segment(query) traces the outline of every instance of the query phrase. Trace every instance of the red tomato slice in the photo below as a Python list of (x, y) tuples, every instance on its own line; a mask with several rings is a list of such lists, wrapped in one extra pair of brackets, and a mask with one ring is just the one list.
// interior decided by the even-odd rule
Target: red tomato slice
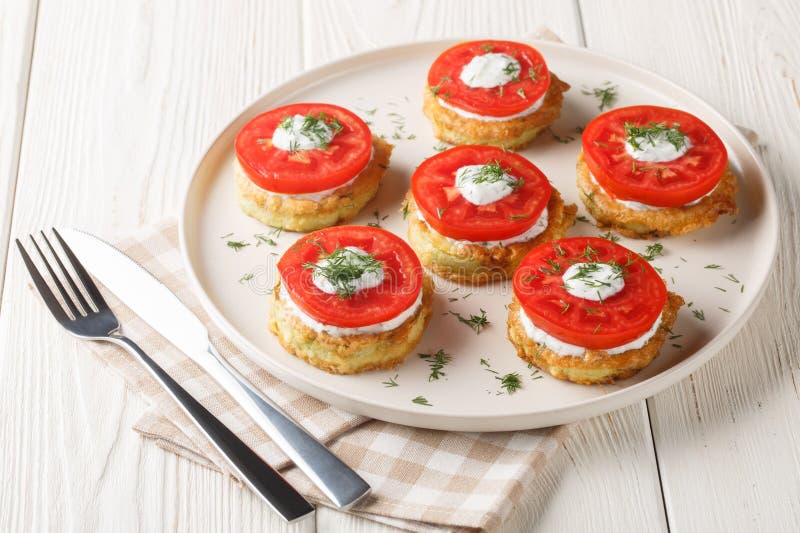
[[(363, 170), (371, 158), (372, 148), (371, 132), (365, 122), (349, 110), (331, 104), (313, 103), (299, 103), (273, 109), (255, 117), (240, 131), (235, 142), (235, 149), (238, 160), (252, 181), (263, 189), (279, 193), (298, 194), (322, 191), (339, 187), (354, 177)], [(335, 135), (326, 149), (299, 150), (294, 153), (274, 147), (271, 142), (274, 131), (283, 119), (297, 114), (318, 116), (323, 112), (329, 124), (335, 117), (343, 128)]]
[[(721, 140), (708, 125), (693, 115), (676, 109), (654, 106), (632, 106), (607, 112), (597, 117), (587, 125), (582, 135), (582, 145), (586, 163), (599, 184), (614, 197), (661, 207), (676, 207), (692, 202), (713, 190), (726, 170), (728, 159), (728, 154)], [(635, 161), (625, 150), (625, 125), (626, 121), (641, 127), (651, 122), (659, 123), (665, 122), (668, 127), (678, 124), (680, 130), (688, 136), (693, 146), (682, 156), (670, 162), (649, 162)]]
[[(492, 146), (464, 145), (447, 150), (424, 161), (412, 175), (412, 192), (416, 203), (425, 219), (437, 232), (450, 238), (477, 242), (502, 240), (521, 234), (534, 225), (549, 201), (552, 189), (547, 177), (532, 163), (520, 155)], [(484, 205), (475, 205), (466, 200), (455, 186), (456, 171), (463, 166), (484, 164), (498, 162), (511, 176), (522, 179), (523, 183), (507, 196), (498, 201)]]
[[(435, 95), (443, 99), (449, 104), (464, 110), (485, 116), (501, 117), (519, 113), (530, 107), (545, 94), (550, 85), (550, 74), (542, 55), (535, 49), (528, 45), (510, 41), (484, 40), (461, 43), (446, 50), (434, 61), (428, 72), (428, 84)], [(510, 82), (502, 86), (493, 88), (474, 88), (467, 85), (459, 78), (462, 70), (475, 56), (488, 53), (503, 53), (514, 57), (520, 64), (519, 80)]]
[[(337, 226), (323, 229), (307, 234), (290, 247), (277, 263), (283, 286), (300, 309), (321, 323), (344, 328), (362, 327), (392, 319), (407, 309), (416, 301), (422, 287), (423, 270), (416, 254), (403, 239), (381, 228), (362, 226)], [(358, 247), (383, 262), (384, 282), (376, 287), (359, 291), (347, 298), (321, 291), (312, 281), (312, 269), (302, 267), (305, 262), (318, 262), (323, 249), (327, 254), (347, 246)]]
[[(662, 312), (667, 296), (665, 283), (651, 265), (636, 253), (606, 239), (591, 237), (572, 237), (558, 240), (538, 246), (524, 257), (513, 278), (513, 289), (526, 314), (536, 326), (563, 342), (592, 349), (608, 349), (620, 346), (637, 339), (649, 330)], [(563, 273), (575, 262), (607, 262), (612, 261), (624, 266), (624, 289), (600, 302), (573, 296), (563, 288)]]

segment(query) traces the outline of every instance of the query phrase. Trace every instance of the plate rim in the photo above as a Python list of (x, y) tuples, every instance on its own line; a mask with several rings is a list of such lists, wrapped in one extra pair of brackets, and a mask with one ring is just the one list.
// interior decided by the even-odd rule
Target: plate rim
[[(494, 415), (488, 414), (473, 415), (447, 412), (426, 412), (376, 404), (354, 396), (316, 384), (288, 368), (246, 339), (215, 305), (204, 289), (190, 259), (187, 220), (193, 190), (200, 174), (219, 139), (240, 119), (272, 94), (285, 91), (295, 85), (308, 85), (308, 81), (318, 81), (334, 73), (337, 67), (354, 66), (373, 58), (437, 46), (444, 48), (469, 39), (469, 37), (424, 40), (377, 48), (353, 54), (313, 67), (274, 86), (248, 103), (215, 134), (202, 153), (182, 191), (178, 223), (179, 246), (182, 260), (192, 291), (217, 327), (249, 358), (295, 388), (330, 404), (355, 413), (389, 422), (431, 429), (465, 431), (502, 431), (531, 429), (567, 423), (605, 413), (637, 402), (661, 392), (684, 378), (706, 363), (728, 344), (747, 322), (760, 303), (772, 276), (767, 275), (760, 280), (754, 297), (738, 318), (726, 326), (698, 351), (665, 370), (642, 381), (605, 395), (585, 399), (556, 408), (526, 413)], [(566, 49), (568, 53), (584, 55), (615, 63), (615, 67), (628, 69), (644, 79), (645, 86), (652, 80), (695, 100), (728, 126), (757, 170), (764, 184), (764, 201), (770, 224), (775, 230), (771, 236), (768, 270), (773, 270), (780, 236), (778, 205), (772, 177), (754, 148), (737, 126), (701, 97), (664, 76), (625, 60), (578, 46), (538, 39), (523, 38), (518, 39), (542, 48), (554, 47)]]

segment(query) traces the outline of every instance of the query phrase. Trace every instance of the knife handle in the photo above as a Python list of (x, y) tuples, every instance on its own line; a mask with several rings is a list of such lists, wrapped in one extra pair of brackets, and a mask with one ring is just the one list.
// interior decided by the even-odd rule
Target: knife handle
[(371, 488), (365, 480), (287, 414), (274, 402), (263, 394), (222, 357), (209, 341), (207, 351), (201, 354), (196, 354), (195, 359), (244, 409), (248, 414), (280, 448), (317, 486), (337, 507), (347, 509), (369, 493)]
[(314, 507), (277, 472), (268, 465), (232, 432), (228, 429), (211, 413), (207, 410), (173, 379), (133, 341), (122, 335), (112, 334), (107, 339), (124, 348), (139, 359), (150, 373), (182, 408), (185, 413), (196, 425), (228, 462), (240, 479), (265, 500), (267, 504), (288, 522), (293, 522), (314, 512)]

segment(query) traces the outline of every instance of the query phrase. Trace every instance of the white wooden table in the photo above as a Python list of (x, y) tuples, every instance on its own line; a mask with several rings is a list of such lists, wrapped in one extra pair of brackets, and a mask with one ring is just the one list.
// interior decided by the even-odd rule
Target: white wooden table
[[(683, 1), (622, 0), (616, 1), (288, 1), (0, 0), (0, 292), (0, 531), (280, 531), (313, 529), (314, 523), (288, 529), (250, 493), (217, 474), (143, 442), (130, 428), (146, 406), (62, 331), (25, 287), (26, 276), (16, 254), (8, 251), (13, 238), (50, 225), (78, 225), (118, 237), (176, 211), (180, 194), (203, 147), (240, 108), (278, 82), (313, 66), (361, 50), (418, 39), (478, 35), (516, 37), (546, 24), (567, 42), (623, 58), (653, 70), (696, 92), (736, 123), (750, 127), (759, 134), (760, 151), (775, 180), (785, 219), (777, 268), (759, 311), (723, 353), (691, 377), (643, 403), (581, 423), (575, 437), (532, 487), (528, 503), (512, 517), (508, 530), (573, 531), (800, 531), (800, 281), (799, 277), (800, 141), (800, 5), (795, 0)], [(322, 508), (315, 522), (320, 531), (385, 531), (391, 529)]]

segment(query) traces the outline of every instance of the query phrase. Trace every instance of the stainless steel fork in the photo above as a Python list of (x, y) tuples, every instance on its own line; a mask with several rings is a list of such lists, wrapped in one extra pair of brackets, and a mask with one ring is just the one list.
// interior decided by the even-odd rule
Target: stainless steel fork
[[(121, 333), (118, 321), (90, 276), (55, 229), (54, 234), (78, 281), (72, 275), (44, 232), (40, 232), (41, 239), (49, 253), (50, 259), (32, 234), (30, 239), (63, 303), (61, 303), (19, 240), (15, 239), (19, 251), (37, 289), (51, 313), (64, 328), (76, 337), (90, 340), (110, 342), (124, 348), (139, 360), (148, 371), (169, 393), (227, 461), (239, 478), (243, 481), (287, 521), (292, 522), (314, 512), (314, 507), (308, 502), (276, 471), (267, 464), (174, 380), (133, 341)], [(80, 289), (79, 282), (85, 290), (85, 295)]]

